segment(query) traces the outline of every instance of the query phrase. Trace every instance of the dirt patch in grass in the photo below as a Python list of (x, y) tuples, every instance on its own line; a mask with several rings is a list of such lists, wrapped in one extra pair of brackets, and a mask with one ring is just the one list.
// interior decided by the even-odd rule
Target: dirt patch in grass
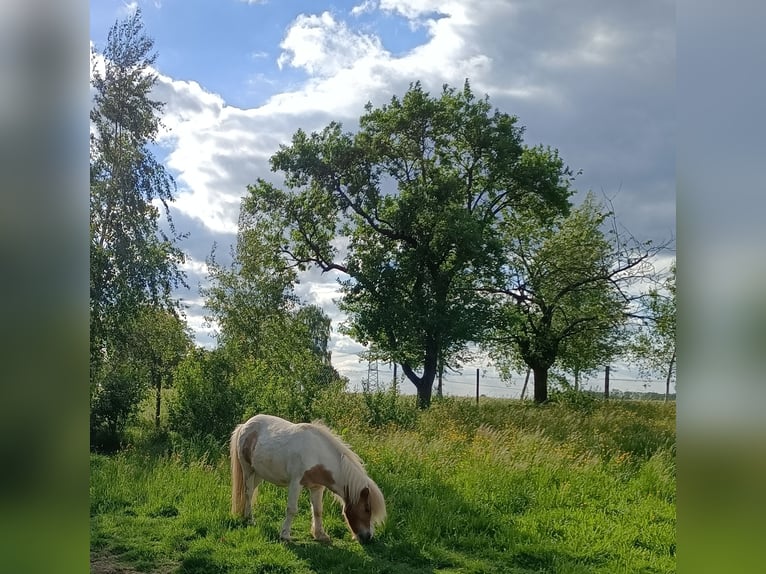
[[(144, 574), (143, 572), (121, 562), (115, 556), (107, 554), (102, 553), (98, 554), (91, 554), (90, 559), (90, 574)], [(152, 571), (156, 574), (168, 574), (173, 570), (173, 566), (166, 566)]]

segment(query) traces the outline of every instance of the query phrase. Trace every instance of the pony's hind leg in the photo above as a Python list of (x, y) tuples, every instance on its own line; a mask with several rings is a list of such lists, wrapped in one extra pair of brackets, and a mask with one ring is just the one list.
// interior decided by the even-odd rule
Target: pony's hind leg
[(291, 541), (291, 527), (294, 516), (297, 514), (297, 505), (299, 496), (302, 486), (299, 481), (299, 479), (294, 479), (289, 483), (288, 490), (288, 497), (285, 520), (284, 520), (280, 535), (281, 540)]
[(262, 479), (256, 475), (252, 469), (246, 469), (244, 478), (245, 486), (245, 502), (243, 518), (249, 522), (252, 518), (252, 509), (259, 484), (262, 482)]
[(324, 486), (317, 486), (310, 489), (310, 493), (312, 512), (312, 520), (311, 533), (315, 540), (323, 542), (329, 542), (330, 538), (323, 529), (322, 519), (323, 507), (323, 500)]

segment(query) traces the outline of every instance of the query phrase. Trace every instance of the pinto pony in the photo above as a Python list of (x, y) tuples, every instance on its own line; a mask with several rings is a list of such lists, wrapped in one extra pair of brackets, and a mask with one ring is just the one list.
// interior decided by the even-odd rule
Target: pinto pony
[(312, 510), (312, 522), (311, 533), (316, 540), (328, 542), (329, 538), (322, 527), (323, 494), (326, 487), (342, 502), (345, 520), (355, 539), (365, 544), (372, 538), (375, 526), (385, 519), (386, 513), (384, 497), (376, 484), (366, 473), (359, 457), (327, 427), (318, 422), (295, 424), (275, 416), (259, 414), (236, 426), (231, 436), (230, 447), (232, 482), (232, 513), (247, 520), (251, 519), (253, 498), (261, 481), (288, 487), (287, 509), (280, 536), (284, 540), (291, 541), (291, 525), (297, 510), (298, 497), (303, 486), (309, 490)]

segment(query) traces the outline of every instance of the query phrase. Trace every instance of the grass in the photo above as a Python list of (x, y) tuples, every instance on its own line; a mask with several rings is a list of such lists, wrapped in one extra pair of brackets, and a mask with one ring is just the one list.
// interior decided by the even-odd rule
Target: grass
[(595, 573), (675, 572), (675, 405), (643, 402), (596, 403), (586, 408), (555, 404), (540, 407), (516, 401), (488, 400), (477, 408), (467, 400), (446, 400), (400, 424), (372, 428), (352, 417), (345, 421), (341, 412), (325, 417), (366, 461), (368, 470), (385, 494), (390, 517), (366, 548), (352, 541), (336, 504), (326, 497), (324, 526), (334, 542), (329, 546), (314, 542), (309, 535), (310, 517), (308, 495), (302, 494), (293, 528), (294, 544), (279, 543), (279, 532), (286, 502), (286, 490), (267, 484), (261, 487), (253, 525), (244, 525), (229, 516), (230, 482), (227, 459), (219, 451), (201, 455), (192, 451), (157, 454), (140, 444), (112, 456), (92, 455), (90, 496), (92, 568), (94, 572), (255, 573), (365, 572), (399, 574), (419, 572)]

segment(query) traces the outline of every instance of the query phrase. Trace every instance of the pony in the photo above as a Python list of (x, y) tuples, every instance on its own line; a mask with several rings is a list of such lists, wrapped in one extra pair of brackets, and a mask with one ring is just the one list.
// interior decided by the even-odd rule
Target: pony
[(385, 500), (378, 486), (366, 473), (363, 463), (350, 447), (321, 422), (295, 424), (273, 415), (259, 414), (234, 428), (230, 441), (230, 449), (232, 484), (231, 510), (234, 515), (247, 521), (252, 519), (252, 506), (259, 484), (264, 481), (288, 488), (286, 515), (280, 533), (281, 540), (291, 541), (291, 528), (300, 492), (304, 487), (309, 490), (312, 510), (311, 533), (314, 539), (323, 542), (331, 541), (322, 526), (323, 496), (325, 489), (330, 490), (341, 503), (343, 515), (354, 539), (362, 543), (369, 542), (374, 533), (374, 527), (383, 522), (386, 516)]

